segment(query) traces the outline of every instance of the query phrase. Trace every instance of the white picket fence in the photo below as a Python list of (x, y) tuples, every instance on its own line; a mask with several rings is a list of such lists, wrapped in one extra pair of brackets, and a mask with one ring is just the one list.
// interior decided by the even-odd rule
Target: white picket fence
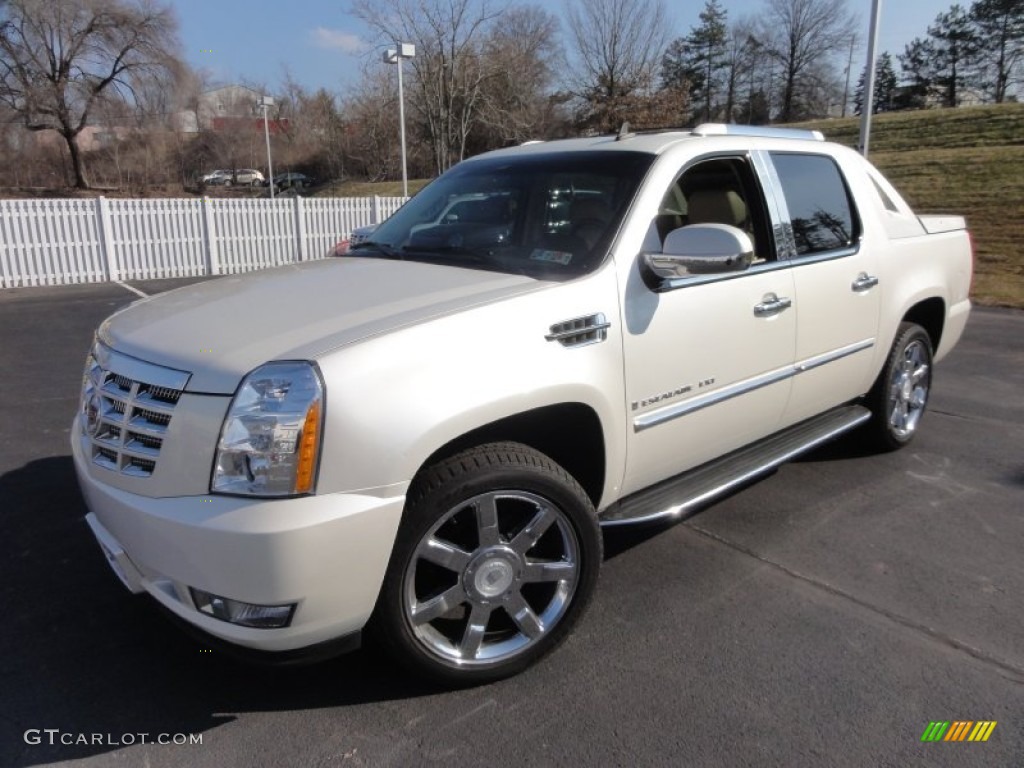
[(99, 199), (0, 200), (0, 288), (230, 274), (325, 257), (356, 227), (382, 221), (402, 205), (404, 197), (243, 199)]

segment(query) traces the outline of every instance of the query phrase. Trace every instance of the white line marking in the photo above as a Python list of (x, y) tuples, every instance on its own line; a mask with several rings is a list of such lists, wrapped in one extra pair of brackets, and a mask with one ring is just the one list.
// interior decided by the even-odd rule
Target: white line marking
[(147, 294), (127, 284), (120, 281), (113, 281), (118, 285), (127, 290), (134, 293), (139, 296), (143, 298), (148, 298), (150, 294)]

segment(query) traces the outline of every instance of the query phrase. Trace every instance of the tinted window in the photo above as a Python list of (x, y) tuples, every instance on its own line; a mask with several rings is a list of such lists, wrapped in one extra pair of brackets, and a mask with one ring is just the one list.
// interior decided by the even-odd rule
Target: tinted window
[(852, 245), (857, 234), (854, 215), (845, 184), (838, 168), (832, 159), (827, 156), (772, 153), (772, 158), (782, 186), (791, 221), (797, 252), (802, 255), (828, 251)]
[(519, 273), (549, 279), (570, 278), (594, 269), (603, 259), (623, 217), (654, 157), (648, 153), (614, 152), (529, 153), (478, 158), (461, 163), (427, 186), (374, 232), (371, 238), (352, 249), (351, 256), (389, 257)]

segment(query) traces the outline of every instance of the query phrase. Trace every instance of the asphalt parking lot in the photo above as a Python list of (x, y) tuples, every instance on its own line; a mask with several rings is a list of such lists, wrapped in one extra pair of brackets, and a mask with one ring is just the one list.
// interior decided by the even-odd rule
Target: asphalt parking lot
[[(148, 598), (130, 596), (110, 572), (83, 519), (68, 443), (84, 357), (94, 328), (104, 317), (137, 297), (118, 285), (0, 290), (0, 591), (0, 767), (73, 763), (77, 766), (395, 766), (424, 765), (1020, 766), (1024, 755), (1024, 312), (976, 309), (961, 346), (936, 371), (931, 407), (916, 443), (898, 454), (870, 455), (852, 438), (826, 447), (675, 526), (608, 532), (600, 588), (588, 615), (560, 651), (518, 678), (472, 690), (440, 692), (408, 679), (372, 649), (302, 669), (270, 670), (241, 665), (208, 651), (167, 623)], [(932, 720), (998, 721), (987, 743), (921, 743), (922, 732)], [(142, 744), (138, 734), (201, 734), (202, 744)], [(178, 283), (135, 284), (154, 293)]]

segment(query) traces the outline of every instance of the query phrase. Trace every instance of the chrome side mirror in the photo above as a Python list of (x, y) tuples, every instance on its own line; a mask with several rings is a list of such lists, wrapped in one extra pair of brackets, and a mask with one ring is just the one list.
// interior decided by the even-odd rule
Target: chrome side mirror
[(754, 246), (748, 234), (734, 226), (713, 223), (684, 226), (669, 232), (665, 239), (662, 252), (642, 254), (643, 263), (657, 279), (669, 280), (696, 275), (723, 274), (744, 271), (754, 262)]

